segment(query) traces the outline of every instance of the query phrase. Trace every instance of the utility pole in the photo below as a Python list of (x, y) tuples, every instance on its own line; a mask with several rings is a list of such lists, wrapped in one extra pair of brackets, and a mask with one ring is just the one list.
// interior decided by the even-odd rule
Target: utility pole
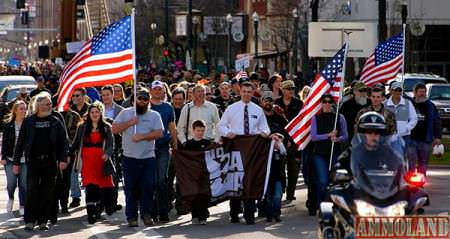
[(378, 0), (378, 9), (379, 13), (378, 24), (378, 39), (380, 43), (385, 41), (387, 36), (386, 14), (386, 0)]

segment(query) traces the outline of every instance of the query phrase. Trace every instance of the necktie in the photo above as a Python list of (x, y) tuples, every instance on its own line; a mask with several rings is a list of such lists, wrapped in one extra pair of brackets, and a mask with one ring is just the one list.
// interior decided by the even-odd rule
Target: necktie
[(249, 122), (248, 109), (248, 105), (245, 105), (244, 112), (244, 133), (245, 135), (249, 135), (250, 131), (249, 133)]

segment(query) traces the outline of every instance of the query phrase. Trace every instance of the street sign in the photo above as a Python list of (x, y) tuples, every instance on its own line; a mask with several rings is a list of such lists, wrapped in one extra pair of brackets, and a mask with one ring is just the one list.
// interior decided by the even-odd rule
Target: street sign
[(236, 42), (242, 42), (244, 38), (244, 34), (241, 32), (237, 32), (233, 34), (233, 40)]
[(241, 57), (243, 58), (237, 59), (235, 61), (235, 67), (236, 71), (239, 71), (244, 70), (250, 66), (250, 57), (248, 56), (244, 57)]
[(349, 44), (348, 57), (361, 57), (365, 58), (370, 55), (378, 44), (377, 27), (377, 23), (347, 22), (309, 22), (308, 47), (308, 55), (311, 57), (332, 57), (341, 48), (345, 41), (346, 36), (345, 32), (350, 32), (349, 37)]
[(186, 36), (187, 34), (187, 16), (185, 15), (180, 15), (176, 16), (176, 35), (179, 36)]
[(73, 53), (77, 53), (81, 48), (85, 42), (86, 41), (79, 41), (75, 42), (67, 42), (66, 45), (67, 53), (71, 54)]

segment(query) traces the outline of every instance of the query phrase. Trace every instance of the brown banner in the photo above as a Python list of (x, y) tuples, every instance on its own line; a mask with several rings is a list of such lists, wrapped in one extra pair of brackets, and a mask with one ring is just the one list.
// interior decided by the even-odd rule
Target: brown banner
[(174, 152), (174, 161), (177, 180), (185, 209), (190, 210), (192, 200), (197, 197), (208, 197), (212, 205), (218, 203), (231, 197), (237, 197), (245, 199), (260, 199), (263, 193), (265, 179), (266, 175), (270, 144), (270, 139), (263, 138), (260, 136), (238, 136), (231, 140), (224, 138), (222, 146), (215, 144), (203, 151), (195, 151), (187, 149), (180, 149)]

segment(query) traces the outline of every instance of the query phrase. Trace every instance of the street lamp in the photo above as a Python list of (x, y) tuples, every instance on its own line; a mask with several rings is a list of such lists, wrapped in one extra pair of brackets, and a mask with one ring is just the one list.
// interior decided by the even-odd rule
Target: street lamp
[(154, 55), (156, 39), (155, 38), (155, 32), (157, 28), (157, 24), (155, 23), (151, 23), (150, 26), (151, 31), (152, 35), (151, 37), (152, 41), (151, 58), (151, 63), (154, 63)]
[(297, 8), (294, 8), (292, 12), (292, 15), (294, 19), (294, 23), (293, 40), (293, 69), (291, 73), (293, 74), (297, 72), (297, 64), (298, 46), (298, 31), (299, 17)]
[(193, 43), (192, 52), (193, 66), (196, 66), (197, 60), (197, 48), (198, 40), (197, 42), (198, 36), (197, 31), (198, 25), (199, 25), (201, 20), (200, 17), (201, 16), (194, 16), (192, 17), (193, 31)]
[(252, 18), (254, 25), (254, 42), (255, 50), (256, 68), (255, 67), (256, 71), (259, 67), (258, 50), (258, 32), (259, 16), (256, 11), (252, 14)]
[(229, 71), (232, 67), (231, 60), (231, 31), (232, 27), (233, 19), (232, 15), (230, 13), (226, 15), (226, 20), (228, 24), (228, 42), (227, 47), (228, 65), (228, 69)]

